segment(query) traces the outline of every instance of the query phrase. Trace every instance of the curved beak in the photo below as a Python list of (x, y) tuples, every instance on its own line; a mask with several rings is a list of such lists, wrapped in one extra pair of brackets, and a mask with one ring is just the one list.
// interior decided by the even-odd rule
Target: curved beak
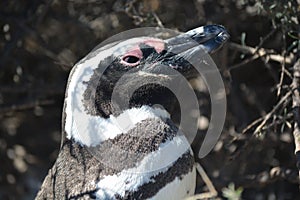
[(149, 65), (145, 66), (144, 71), (156, 74), (166, 74), (171, 77), (172, 72), (167, 68), (163, 66), (167, 66), (183, 74), (186, 78), (190, 78), (195, 76), (196, 74), (192, 63), (198, 63), (206, 59), (209, 55), (209, 54), (213, 53), (222, 47), (229, 38), (229, 34), (223, 26), (219, 25), (208, 25), (199, 27), (171, 38), (165, 40), (166, 48), (159, 56), (155, 65)]
[[(205, 26), (199, 27), (166, 40), (165, 39), (166, 46), (166, 50), (164, 54), (160, 58), (162, 65), (170, 67), (178, 71), (188, 78), (194, 76), (193, 67), (190, 61), (198, 60), (195, 62), (205, 59), (210, 54), (216, 51), (222, 47), (224, 43), (228, 40), (230, 36), (226, 29), (222, 26), (218, 25), (207, 25)], [(157, 71), (157, 73), (162, 73), (167, 68), (161, 67), (158, 67), (151, 70), (153, 71)]]
[(216, 51), (223, 46), (224, 43), (228, 40), (230, 36), (226, 29), (223, 26), (219, 25), (208, 25), (200, 27), (191, 30), (187, 32), (166, 40), (167, 45), (168, 47), (168, 51), (176, 54), (181, 53), (196, 46), (200, 46), (208, 53), (212, 53)]

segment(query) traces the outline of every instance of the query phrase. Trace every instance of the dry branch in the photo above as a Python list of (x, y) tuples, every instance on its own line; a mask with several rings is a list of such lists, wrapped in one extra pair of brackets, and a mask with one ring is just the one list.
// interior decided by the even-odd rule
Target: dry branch
[(285, 57), (281, 55), (275, 53), (273, 50), (261, 48), (258, 49), (253, 47), (248, 46), (244, 46), (236, 43), (229, 43), (229, 48), (240, 51), (241, 52), (245, 54), (253, 54), (254, 56), (253, 60), (254, 59), (261, 57), (266, 57), (267, 60), (272, 60), (281, 63), (285, 62), (287, 64), (291, 64), (293, 60), (293, 54), (292, 54), (289, 56)]
[(267, 122), (280, 107), (284, 102), (289, 101), (289, 99), (292, 93), (291, 91), (288, 92), (284, 95), (286, 96), (283, 96), (273, 109), (267, 114), (263, 117), (263, 120), (257, 128), (255, 129), (254, 134), (257, 134), (262, 131), (263, 128)]
[(212, 182), (208, 176), (205, 171), (199, 163), (196, 163), (196, 168), (199, 174), (206, 185), (209, 191), (210, 192), (199, 193), (201, 194), (196, 194), (193, 196), (187, 198), (184, 200), (199, 200), (203, 199), (216, 198), (218, 194), (218, 193), (215, 188)]

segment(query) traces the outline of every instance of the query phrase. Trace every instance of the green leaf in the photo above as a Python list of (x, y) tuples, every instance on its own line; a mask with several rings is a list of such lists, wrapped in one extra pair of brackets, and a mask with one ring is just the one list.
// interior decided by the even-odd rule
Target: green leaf
[(236, 189), (235, 190), (235, 186), (234, 183), (230, 183), (227, 188), (223, 188), (222, 191), (222, 193), (223, 197), (227, 198), (229, 200), (241, 200), (241, 196), (243, 191), (243, 189), (244, 188), (240, 187)]

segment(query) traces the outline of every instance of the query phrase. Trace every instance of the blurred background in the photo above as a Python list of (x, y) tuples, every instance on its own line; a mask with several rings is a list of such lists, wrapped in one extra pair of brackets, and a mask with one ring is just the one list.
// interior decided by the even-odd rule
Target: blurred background
[[(0, 7), (0, 199), (33, 199), (43, 179), (54, 162), (59, 150), (61, 135), (61, 115), (63, 106), (64, 92), (69, 72), (73, 65), (103, 40), (119, 32), (138, 27), (153, 26), (163, 27), (180, 31), (185, 31), (206, 24), (223, 24), (231, 34), (231, 40), (218, 52), (213, 57), (222, 75), (226, 87), (228, 108), (225, 126), (220, 139), (211, 153), (198, 161), (204, 169), (217, 193), (212, 195), (212, 199), (255, 199), (259, 200), (292, 199), (300, 199), (296, 161), (294, 154), (293, 127), (294, 120), (293, 116), (291, 86), (293, 78), (293, 67), (299, 54), (299, 2), (295, 0), (277, 0), (273, 1), (261, 0), (177, 0), (70, 0), (66, 1), (52, 0), (32, 0), (28, 1), (8, 0), (0, 0)], [(204, 88), (199, 99), (202, 115), (199, 121), (199, 136), (193, 144), (193, 148), (197, 151), (200, 147), (209, 119), (209, 97)], [(207, 192), (211, 189), (199, 175), (197, 193)]]

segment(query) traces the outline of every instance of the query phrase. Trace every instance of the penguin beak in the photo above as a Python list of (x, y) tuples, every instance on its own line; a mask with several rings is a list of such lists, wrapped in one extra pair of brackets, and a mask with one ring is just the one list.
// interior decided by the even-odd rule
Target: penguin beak
[[(193, 77), (195, 73), (194, 72), (193, 67), (190, 61), (192, 60), (194, 61), (201, 62), (201, 58), (202, 59), (206, 58), (206, 55), (213, 53), (222, 47), (225, 42), (229, 39), (229, 34), (226, 29), (222, 26), (218, 25), (208, 25), (193, 29), (187, 32), (166, 40), (165, 39), (166, 47), (166, 53), (161, 57), (161, 62), (164, 66), (168, 66), (178, 71), (188, 78)], [(162, 66), (159, 70), (163, 71)]]
[(174, 37), (167, 40), (166, 41), (168, 47), (168, 51), (177, 54), (183, 53), (185, 51), (194, 47), (198, 46), (202, 48), (208, 53), (213, 53), (223, 46), (223, 45), (229, 38), (230, 37), (228, 32), (227, 31), (223, 26), (219, 25), (207, 25), (205, 26), (199, 27), (191, 30), (187, 32)]

